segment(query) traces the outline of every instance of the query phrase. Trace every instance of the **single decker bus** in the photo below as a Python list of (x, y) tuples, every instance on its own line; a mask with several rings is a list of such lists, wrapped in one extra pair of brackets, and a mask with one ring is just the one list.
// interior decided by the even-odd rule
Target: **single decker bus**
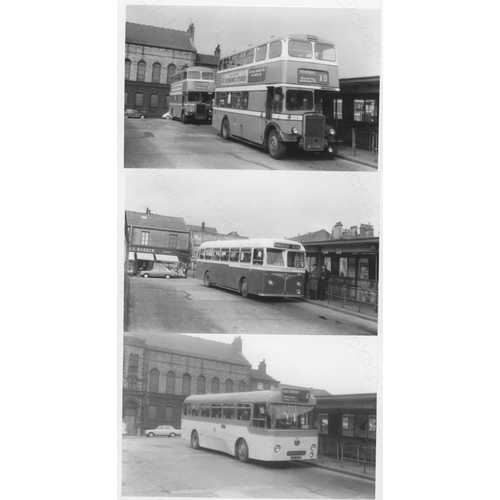
[(270, 461), (313, 460), (317, 458), (318, 442), (318, 433), (313, 424), (316, 401), (310, 390), (282, 387), (270, 390), (189, 396), (184, 400), (182, 413), (181, 434), (182, 439), (189, 441), (194, 449), (206, 448), (220, 451), (236, 457), (242, 462), (246, 462), (250, 459)]
[(239, 291), (243, 297), (247, 298), (249, 294), (270, 297), (294, 297), (299, 298), (305, 296), (305, 249), (301, 243), (284, 239), (263, 238), (220, 241), (211, 241), (202, 243), (198, 251), (195, 275), (197, 279), (203, 280), (207, 287), (214, 285)]
[(195, 66), (183, 70), (177, 73), (172, 77), (169, 104), (170, 115), (172, 119), (179, 118), (184, 125), (189, 121), (212, 121), (212, 103), (214, 95), (214, 70), (206, 67), (199, 67)]
[(281, 159), (292, 146), (310, 152), (319, 152), (330, 158), (334, 157), (342, 140), (334, 124), (333, 102), (340, 89), (336, 48), (332, 42), (315, 36), (301, 34), (273, 37), (238, 54), (224, 57), (220, 60), (216, 77), (212, 126), (219, 130), (224, 140), (233, 137), (268, 149), (270, 156), (275, 159)]

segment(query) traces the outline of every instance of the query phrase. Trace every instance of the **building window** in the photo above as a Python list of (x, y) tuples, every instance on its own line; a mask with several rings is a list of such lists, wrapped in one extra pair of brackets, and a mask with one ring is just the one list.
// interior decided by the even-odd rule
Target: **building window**
[(354, 415), (352, 414), (345, 414), (343, 415), (342, 416), (342, 435), (348, 437), (354, 437)]
[(129, 92), (125, 91), (124, 96), (124, 108), (127, 109), (128, 105), (128, 93)]
[(150, 108), (157, 108), (159, 103), (159, 98), (158, 94), (152, 94), (150, 100)]
[(367, 100), (359, 99), (354, 99), (354, 119), (355, 121), (372, 123), (377, 122), (377, 110), (376, 101), (372, 99), (365, 99)]
[(144, 230), (141, 234), (141, 245), (149, 245), (149, 239), (150, 233), (145, 231)]
[(170, 423), (173, 422), (174, 412), (174, 408), (172, 407), (165, 407), (165, 421), (166, 423)]
[(226, 393), (230, 393), (233, 392), (233, 383), (230, 379), (226, 381), (225, 386), (225, 391)]
[(175, 373), (171, 371), (167, 373), (166, 388), (166, 392), (169, 394), (175, 394)]
[(319, 414), (318, 417), (319, 429), (319, 433), (324, 434), (328, 434), (328, 414)]
[(257, 381), (251, 381), (251, 385), (250, 390), (253, 391), (258, 390), (258, 385)]
[(135, 94), (134, 106), (135, 108), (139, 108), (143, 107), (144, 103), (144, 94), (139, 92)]
[(125, 62), (125, 78), (126, 80), (130, 80), (131, 62), (129, 59), (126, 59)]
[(157, 418), (157, 406), (155, 405), (148, 405), (148, 420), (154, 420), (154, 422)]
[(333, 114), (334, 118), (338, 119), (342, 119), (342, 99), (335, 99), (333, 103)]
[(150, 381), (149, 390), (152, 392), (159, 392), (159, 374), (158, 370), (154, 369), (150, 371)]
[(176, 66), (172, 64), (168, 66), (167, 73), (167, 80), (168, 84), (170, 82), (172, 77), (175, 75), (176, 71)]
[(182, 395), (190, 395), (191, 393), (191, 376), (188, 374), (184, 374), (182, 380)]
[(244, 381), (240, 381), (239, 384), (238, 388), (239, 392), (246, 392), (246, 383)]
[(152, 82), (155, 83), (159, 83), (160, 81), (161, 67), (162, 66), (158, 63), (153, 64)]
[(146, 65), (147, 64), (143, 61), (141, 61), (138, 63), (137, 70), (137, 81), (145, 81)]
[(205, 394), (205, 383), (206, 381), (204, 376), (200, 375), (197, 380), (197, 394)]
[(270, 390), (271, 388), (271, 384), (269, 382), (265, 382), (263, 385), (263, 389), (266, 390)]
[(177, 249), (177, 245), (178, 235), (174, 234), (170, 234), (169, 237), (169, 248)]
[(213, 378), (212, 381), (212, 390), (211, 392), (215, 394), (219, 393), (220, 382), (218, 378)]
[(136, 389), (137, 387), (137, 378), (134, 376), (130, 376), (128, 379), (128, 385), (129, 389)]

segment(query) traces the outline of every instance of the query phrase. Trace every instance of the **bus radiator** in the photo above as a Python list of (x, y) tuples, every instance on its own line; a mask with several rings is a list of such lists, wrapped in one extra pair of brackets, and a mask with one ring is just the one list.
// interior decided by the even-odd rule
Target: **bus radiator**
[(324, 150), (324, 137), (325, 121), (325, 117), (321, 115), (304, 115), (304, 150)]

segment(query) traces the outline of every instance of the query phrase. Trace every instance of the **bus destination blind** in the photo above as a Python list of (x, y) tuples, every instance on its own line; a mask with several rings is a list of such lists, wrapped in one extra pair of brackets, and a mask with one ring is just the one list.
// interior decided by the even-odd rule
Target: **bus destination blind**
[(329, 85), (329, 76), (327, 72), (312, 70), (298, 69), (298, 83), (318, 84), (325, 85)]
[(309, 402), (309, 391), (307, 390), (285, 389), (283, 389), (282, 402)]

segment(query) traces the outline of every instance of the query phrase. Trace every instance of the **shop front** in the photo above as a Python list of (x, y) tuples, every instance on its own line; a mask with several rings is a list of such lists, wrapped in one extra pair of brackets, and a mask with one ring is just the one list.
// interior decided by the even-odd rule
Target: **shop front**
[(159, 247), (149, 247), (129, 245), (128, 260), (128, 274), (136, 276), (142, 271), (148, 271), (159, 267), (166, 268), (177, 271), (181, 270), (186, 271), (188, 262), (188, 250), (171, 250)]

